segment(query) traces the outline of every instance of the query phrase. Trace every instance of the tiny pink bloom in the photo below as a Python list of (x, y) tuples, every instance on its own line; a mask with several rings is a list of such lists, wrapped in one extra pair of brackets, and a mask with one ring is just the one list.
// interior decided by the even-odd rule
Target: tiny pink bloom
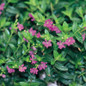
[(40, 62), (42, 63), (38, 66), (39, 70), (43, 70), (41, 69), (45, 70), (46, 67), (47, 69), (47, 64), (46, 66), (47, 62)]
[(28, 68), (24, 66), (24, 65), (23, 63), (20, 67), (19, 65), (19, 71), (22, 72), (26, 72), (24, 71)]
[(86, 30), (86, 27), (84, 27), (85, 28)]
[(38, 74), (38, 69), (36, 68), (30, 68), (30, 73), (37, 74)]
[(9, 27), (10, 30), (13, 28)]
[(60, 41), (58, 42), (57, 43), (59, 49), (65, 48), (64, 44), (66, 43)]
[(69, 46), (75, 43), (75, 41), (73, 37), (68, 38), (65, 42), (65, 44), (67, 44)]
[(46, 28), (52, 27), (50, 26), (54, 23), (49, 19), (45, 21), (44, 27), (48, 27)]
[(29, 41), (27, 39), (23, 37), (23, 40), (27, 42)]
[(4, 7), (5, 3), (2, 3), (0, 6), (0, 10), (4, 10)]
[(16, 71), (15, 70), (10, 68), (8, 66), (6, 67), (8, 71), (8, 73), (12, 73)]
[(2, 14), (1, 10), (0, 12), (0, 16)]
[(33, 37), (36, 33), (36, 30), (33, 30), (33, 28), (30, 28), (29, 31), (32, 35)]
[(41, 43), (47, 48), (51, 46), (52, 46), (51, 40), (48, 41), (45, 39), (46, 40)]
[(32, 47), (32, 48), (35, 52), (37, 49), (33, 46)]
[(85, 39), (85, 34), (86, 33), (82, 34), (83, 42)]
[(20, 31), (24, 29), (24, 27), (21, 23), (20, 25), (18, 21), (18, 26), (17, 26), (19, 30)]
[(31, 21), (35, 21), (35, 18), (31, 15), (33, 14), (29, 13), (29, 17), (31, 18)]
[(40, 33), (41, 32), (37, 33), (36, 37), (37, 35), (37, 38), (39, 38), (41, 37)]
[(4, 74), (2, 74), (2, 78), (6, 78), (6, 75)]
[(34, 60), (37, 58), (30, 58), (30, 59), (32, 62), (32, 64), (36, 64), (38, 62)]

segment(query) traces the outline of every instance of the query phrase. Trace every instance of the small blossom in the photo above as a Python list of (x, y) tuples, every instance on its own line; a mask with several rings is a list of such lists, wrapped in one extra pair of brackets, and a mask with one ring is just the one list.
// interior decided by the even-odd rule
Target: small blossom
[(67, 44), (69, 46), (75, 43), (75, 39), (74, 41), (73, 37), (68, 38), (65, 42), (65, 44)]
[(32, 48), (35, 52), (37, 49), (33, 46), (32, 47)]
[(65, 48), (64, 44), (66, 43), (60, 41), (58, 42), (57, 43), (59, 49)]
[(9, 27), (10, 30), (13, 28)]
[(38, 74), (38, 69), (36, 68), (30, 68), (30, 73), (37, 74)]
[(19, 65), (19, 71), (22, 72), (26, 72), (24, 71), (28, 68), (24, 66), (24, 65), (23, 63), (20, 67)]
[(37, 35), (37, 38), (39, 38), (41, 37), (40, 33), (41, 32), (37, 33), (36, 37)]
[(86, 33), (82, 34), (83, 42), (85, 39), (85, 34)]
[(43, 70), (41, 69), (45, 70), (46, 67), (47, 69), (47, 64), (46, 66), (47, 62), (40, 62), (42, 63), (38, 66), (39, 70)]
[(1, 10), (0, 12), (0, 16), (2, 14)]
[(37, 58), (30, 58), (30, 59), (32, 62), (32, 64), (36, 64), (38, 62), (34, 60)]
[(45, 39), (46, 40), (41, 43), (47, 48), (51, 46), (52, 46), (51, 41), (51, 40), (48, 41)]
[(4, 74), (2, 74), (2, 78), (6, 78), (6, 75)]
[(0, 10), (4, 10), (4, 7), (5, 3), (2, 3), (0, 6)]
[(12, 73), (16, 71), (15, 70), (10, 68), (8, 66), (6, 67), (8, 71), (8, 73)]
[(17, 26), (19, 30), (20, 31), (24, 29), (24, 26), (23, 25), (18, 23), (18, 26)]
[(35, 18), (31, 15), (33, 14), (29, 13), (29, 17), (31, 18), (31, 21), (35, 21)]
[(50, 26), (54, 23), (49, 19), (45, 21), (44, 27), (48, 27), (46, 28), (52, 27)]
[(27, 39), (23, 37), (23, 40), (27, 42), (29, 41)]
[(36, 33), (36, 30), (33, 30), (33, 28), (30, 28), (29, 31), (32, 35), (33, 37)]

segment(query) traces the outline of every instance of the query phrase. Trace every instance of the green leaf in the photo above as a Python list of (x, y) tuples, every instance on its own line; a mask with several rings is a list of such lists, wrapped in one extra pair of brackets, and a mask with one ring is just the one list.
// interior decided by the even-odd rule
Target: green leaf
[(55, 63), (55, 66), (58, 70), (63, 71), (68, 71), (68, 68), (64, 66), (60, 63)]

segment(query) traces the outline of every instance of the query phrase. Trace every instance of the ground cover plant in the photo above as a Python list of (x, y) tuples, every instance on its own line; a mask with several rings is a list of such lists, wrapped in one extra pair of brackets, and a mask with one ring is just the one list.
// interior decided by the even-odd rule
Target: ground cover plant
[[(58, 85), (59, 86), (86, 86), (86, 0), (0, 0), (0, 86), (48, 86), (48, 83), (56, 81)], [(45, 79), (40, 79), (40, 75), (42, 74), (45, 73), (46, 75)]]

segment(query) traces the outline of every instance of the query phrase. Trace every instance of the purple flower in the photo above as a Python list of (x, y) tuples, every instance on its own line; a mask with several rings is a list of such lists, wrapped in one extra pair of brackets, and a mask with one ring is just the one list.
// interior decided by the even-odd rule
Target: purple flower
[(73, 37), (68, 38), (65, 42), (65, 44), (67, 44), (69, 46), (75, 43), (75, 41)]
[(41, 32), (37, 33), (36, 37), (37, 35), (37, 38), (39, 38), (41, 37), (40, 33)]
[(0, 6), (0, 10), (4, 10), (4, 7), (5, 3), (2, 3)]
[(33, 14), (29, 13), (29, 17), (31, 18), (31, 21), (35, 21), (35, 18), (31, 15)]
[(23, 37), (23, 40), (27, 42), (29, 41), (27, 39)]
[(8, 71), (8, 73), (12, 73), (16, 71), (15, 70), (10, 68), (8, 66), (6, 67)]
[(29, 31), (32, 35), (33, 37), (36, 33), (36, 30), (33, 30), (33, 28), (30, 28)]
[(57, 43), (59, 49), (65, 48), (64, 44), (66, 43), (60, 41), (58, 42)]
[(19, 71), (22, 72), (26, 72), (24, 71), (28, 68), (23, 66), (25, 65), (23, 63), (20, 67), (19, 65)]
[(48, 41), (45, 39), (46, 40), (41, 43), (47, 48), (51, 46), (52, 46), (51, 41), (51, 40)]
[(30, 68), (30, 73), (37, 74), (38, 74), (38, 69), (36, 68)]
[(86, 33), (82, 34), (83, 42), (85, 39), (85, 34)]
[(42, 63), (38, 66), (39, 70), (43, 70), (41, 69), (45, 70), (46, 67), (47, 69), (47, 64), (46, 66), (47, 62), (40, 62)]
[(24, 27), (21, 23), (20, 25), (18, 21), (18, 26), (17, 26), (19, 30), (20, 31), (24, 29)]
[(2, 78), (6, 78), (6, 75), (4, 74), (2, 74)]

